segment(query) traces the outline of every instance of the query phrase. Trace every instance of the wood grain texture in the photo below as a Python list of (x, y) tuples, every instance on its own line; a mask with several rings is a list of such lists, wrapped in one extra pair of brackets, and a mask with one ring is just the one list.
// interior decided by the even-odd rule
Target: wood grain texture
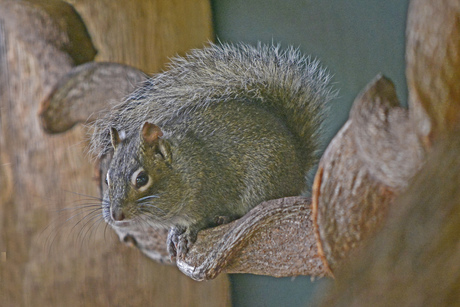
[[(126, 248), (113, 233), (103, 228), (104, 224), (100, 217), (98, 182), (94, 180), (95, 171), (86, 151), (87, 130), (79, 125), (64, 134), (47, 135), (41, 127), (38, 115), (41, 101), (47, 97), (55, 86), (75, 65), (91, 60), (95, 52), (71, 54), (75, 47), (92, 43), (68, 34), (72, 30), (85, 27), (81, 24), (62, 27), (63, 21), (80, 20), (70, 6), (60, 1), (4, 1), (0, 2), (0, 182), (0, 285), (0, 305), (5, 306), (138, 306), (154, 304), (169, 306), (229, 306), (229, 285), (226, 276), (208, 283), (195, 283), (172, 266), (161, 266), (142, 256), (137, 250)], [(124, 46), (111, 44), (107, 49), (128, 52), (139, 68), (145, 65), (143, 57), (155, 50), (140, 51), (148, 39), (131, 27), (131, 39), (143, 42), (131, 44), (129, 50), (123, 51)], [(113, 5), (101, 6), (95, 2), (87, 3), (88, 7), (94, 4), (100, 9), (97, 15), (107, 21), (112, 14)], [(208, 39), (208, 31), (195, 43), (198, 47)], [(98, 18), (94, 18), (92, 31), (97, 31)], [(103, 43), (96, 48), (104, 50)]]

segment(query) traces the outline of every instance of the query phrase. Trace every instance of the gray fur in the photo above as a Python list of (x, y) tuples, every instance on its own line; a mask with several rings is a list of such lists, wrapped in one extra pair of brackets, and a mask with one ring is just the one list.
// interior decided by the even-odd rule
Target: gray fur
[(212, 103), (224, 103), (231, 100), (250, 101), (258, 101), (262, 104), (272, 105), (280, 109), (289, 122), (304, 123), (300, 126), (292, 127), (310, 154), (314, 154), (318, 144), (318, 129), (322, 122), (325, 105), (334, 95), (329, 86), (330, 78), (326, 71), (319, 66), (319, 62), (307, 57), (302, 56), (298, 50), (291, 48), (283, 51), (277, 46), (260, 45), (256, 48), (245, 44), (231, 45), (227, 44), (219, 45), (212, 44), (209, 48), (194, 50), (185, 58), (179, 57), (172, 60), (168, 71), (157, 75), (147, 81), (117, 106), (105, 117), (96, 121), (91, 142), (91, 152), (100, 157), (110, 149), (109, 129), (113, 127), (130, 135), (136, 134), (144, 122), (148, 121), (163, 126), (170, 121), (178, 120), (198, 108), (205, 108)]

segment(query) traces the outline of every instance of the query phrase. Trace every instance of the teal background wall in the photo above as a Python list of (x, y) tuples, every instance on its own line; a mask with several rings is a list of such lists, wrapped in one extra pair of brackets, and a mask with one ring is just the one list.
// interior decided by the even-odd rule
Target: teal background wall
[[(349, 110), (354, 99), (367, 83), (371, 81), (378, 73), (382, 73), (395, 82), (399, 98), (405, 106), (407, 99), (407, 91), (404, 70), (405, 30), (408, 0), (228, 0), (212, 0), (215, 34), (222, 42), (273, 43), (285, 46), (293, 45), (305, 53), (317, 57), (333, 76), (334, 85), (339, 91), (339, 97), (331, 103), (331, 108), (324, 127), (325, 146), (347, 119)], [(243, 275), (231, 275), (233, 302), (234, 306), (308, 306), (313, 293), (323, 281), (311, 282), (309, 277), (285, 278), (279, 279), (265, 276)]]

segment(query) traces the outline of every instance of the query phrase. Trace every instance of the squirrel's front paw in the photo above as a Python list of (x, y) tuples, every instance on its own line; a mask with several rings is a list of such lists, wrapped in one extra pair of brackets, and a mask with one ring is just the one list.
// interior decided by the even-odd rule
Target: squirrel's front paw
[(192, 232), (189, 228), (174, 227), (169, 230), (167, 241), (167, 249), (171, 259), (177, 258), (184, 259), (188, 251), (191, 246), (196, 240), (196, 232)]

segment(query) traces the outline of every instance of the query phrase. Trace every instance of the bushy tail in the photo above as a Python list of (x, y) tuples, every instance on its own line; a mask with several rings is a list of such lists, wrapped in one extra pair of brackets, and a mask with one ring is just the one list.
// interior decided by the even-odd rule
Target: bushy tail
[(318, 128), (322, 122), (326, 102), (332, 98), (333, 94), (329, 85), (330, 78), (326, 71), (320, 67), (317, 61), (301, 55), (299, 51), (292, 48), (283, 51), (277, 46), (265, 46), (260, 44), (256, 47), (243, 44), (233, 45), (226, 44), (220, 45), (212, 44), (210, 47), (193, 51), (184, 58), (180, 57), (173, 59), (169, 66), (169, 70), (150, 79), (105, 117), (96, 122), (91, 148), (99, 155), (104, 154), (111, 143), (107, 133), (109, 127), (114, 127), (119, 130), (123, 130), (127, 134), (138, 132), (141, 125), (148, 120), (160, 126), (177, 115), (192, 112), (196, 108), (204, 108), (217, 101), (222, 102), (231, 100), (258, 101), (273, 109), (282, 116), (293, 134), (302, 145), (305, 152), (310, 154), (318, 148)]

